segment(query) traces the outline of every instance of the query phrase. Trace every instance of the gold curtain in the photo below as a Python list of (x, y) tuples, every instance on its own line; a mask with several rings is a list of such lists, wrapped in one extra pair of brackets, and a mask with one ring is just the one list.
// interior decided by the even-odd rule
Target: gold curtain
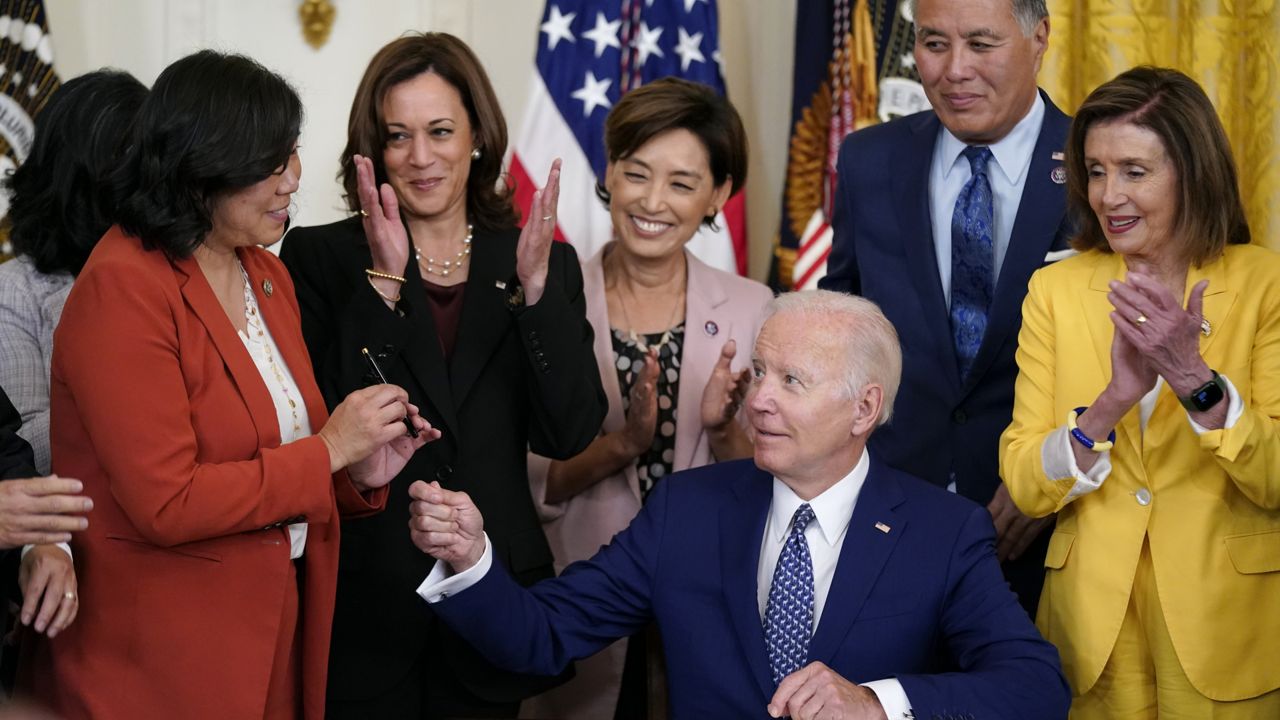
[(1071, 114), (1093, 88), (1134, 65), (1149, 64), (1178, 68), (1197, 80), (1204, 88), (1223, 120), (1240, 174), (1241, 190), (1255, 243), (1280, 250), (1280, 66), (1280, 0), (1048, 0), (1051, 17), (1050, 46), (1038, 80), (1062, 110)]

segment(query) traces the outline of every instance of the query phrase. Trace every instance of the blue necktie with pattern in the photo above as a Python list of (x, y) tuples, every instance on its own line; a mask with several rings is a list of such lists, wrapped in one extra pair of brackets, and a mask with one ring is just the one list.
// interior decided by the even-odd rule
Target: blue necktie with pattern
[(793, 516), (790, 533), (783, 545), (773, 577), (765, 612), (764, 627), (773, 680), (777, 685), (787, 676), (802, 667), (806, 663), (814, 622), (814, 579), (811, 555), (804, 535), (805, 529), (814, 516), (813, 510), (806, 502), (798, 508)]
[(954, 343), (962, 379), (967, 377), (980, 347), (987, 324), (987, 315), (994, 291), (993, 198), (988, 172), (988, 164), (993, 154), (988, 147), (969, 146), (962, 152), (971, 165), (972, 176), (961, 191), (956, 203), (952, 220), (951, 252), (952, 260), (950, 317)]

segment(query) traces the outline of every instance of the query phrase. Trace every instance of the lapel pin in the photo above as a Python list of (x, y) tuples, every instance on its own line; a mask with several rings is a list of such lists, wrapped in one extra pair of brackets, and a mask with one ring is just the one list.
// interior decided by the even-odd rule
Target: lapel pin
[(1050, 177), (1053, 182), (1060, 185), (1065, 184), (1067, 177), (1066, 169), (1062, 166), (1056, 166), (1051, 170)]
[(889, 533), (891, 528), (886, 524), (882, 522), (875, 523), (875, 528), (883, 533)]
[(494, 284), (497, 289), (504, 290), (506, 289), (506, 282), (501, 280), (496, 280)]
[(268, 298), (272, 296), (274, 288), (272, 283), (270, 279), (264, 279), (262, 283), (262, 287), (265, 294)]
[(1051, 154), (1051, 159), (1055, 161), (1063, 161), (1065, 157), (1063, 151), (1056, 151)]
[(708, 320), (704, 325), (704, 330), (708, 336), (713, 336), (717, 335), (719, 330), (718, 325), (714, 321)]
[(1206, 318), (1202, 318), (1200, 325), (1201, 331), (1204, 337), (1209, 337), (1212, 331), (1212, 327), (1210, 321)]

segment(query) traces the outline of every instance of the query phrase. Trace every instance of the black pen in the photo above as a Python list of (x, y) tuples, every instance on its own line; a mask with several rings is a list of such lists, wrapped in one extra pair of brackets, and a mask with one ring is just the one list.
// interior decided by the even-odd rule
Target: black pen
[[(362, 348), (362, 352), (370, 368), (382, 384), (389, 384), (384, 374), (377, 363), (374, 357), (367, 348)], [(403, 419), (403, 421), (408, 431), (408, 435), (413, 438), (417, 438), (420, 434), (413, 425), (410, 417), (406, 414)]]

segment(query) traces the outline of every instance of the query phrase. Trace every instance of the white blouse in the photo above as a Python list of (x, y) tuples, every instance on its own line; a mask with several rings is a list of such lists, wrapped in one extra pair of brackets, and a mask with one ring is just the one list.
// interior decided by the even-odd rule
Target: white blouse
[[(244, 283), (245, 317), (248, 331), (237, 331), (259, 372), (270, 394), (276, 410), (282, 445), (307, 437), (311, 434), (308, 414), (299, 389), (282, 357), (278, 346), (261, 314), (246, 271), (241, 264), (240, 268)], [(307, 523), (303, 522), (288, 525), (292, 559), (300, 558), (304, 552), (308, 528)]]

